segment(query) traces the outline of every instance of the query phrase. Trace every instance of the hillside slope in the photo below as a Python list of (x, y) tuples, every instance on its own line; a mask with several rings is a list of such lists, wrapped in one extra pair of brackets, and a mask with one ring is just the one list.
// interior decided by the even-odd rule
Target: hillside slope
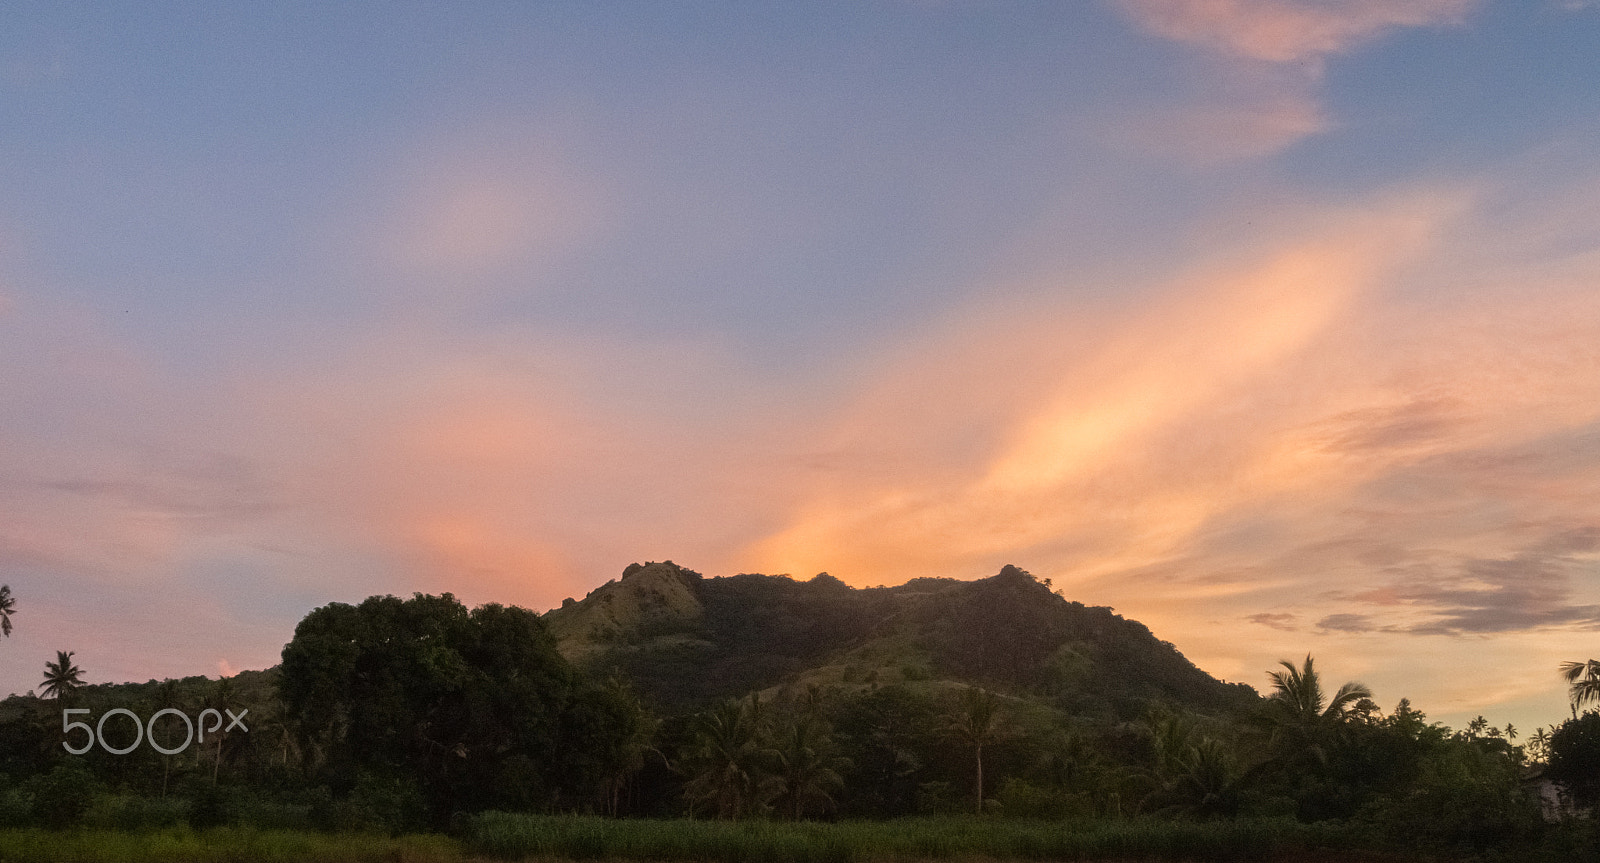
[(1024, 571), (1009, 565), (993, 576), (974, 581), (923, 578), (896, 587), (855, 589), (824, 573), (808, 581), (754, 574), (709, 579), (669, 562), (630, 565), (623, 577), (544, 615), (565, 656), (593, 671), (621, 673), (664, 710), (688, 709), (749, 691), (812, 684), (859, 688), (891, 683), (936, 687), (959, 683), (976, 684), (1042, 699), (1077, 714), (1137, 716), (1157, 702), (1213, 713), (1233, 712), (1256, 701), (1256, 692), (1243, 684), (1226, 684), (1207, 675), (1137, 621), (1062, 598)]

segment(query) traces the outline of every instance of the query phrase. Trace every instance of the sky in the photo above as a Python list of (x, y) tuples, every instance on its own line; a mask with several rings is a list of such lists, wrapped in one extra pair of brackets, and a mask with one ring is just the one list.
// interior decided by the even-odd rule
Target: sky
[(1600, 62), (1600, 3), (1577, 0), (853, 0), (836, 3), (10, 3), (0, 27), (0, 579), (16, 596), (15, 632), (0, 645), (0, 693), (34, 690), (56, 650), (71, 650), (91, 683), (269, 668), (305, 613), (326, 603), (421, 591), (547, 609), (617, 577), (628, 563), (670, 559), (708, 575), (829, 573), (859, 587), (930, 576), (976, 579), (1017, 564), (1076, 600), (1140, 620), (1212, 675), (1264, 689), (1276, 662), (1311, 654), (1330, 681), (1363, 680), (1387, 711), (1401, 698), (1456, 728), (1477, 715), (1530, 732), (1569, 714), (1558, 663), (1600, 655)]

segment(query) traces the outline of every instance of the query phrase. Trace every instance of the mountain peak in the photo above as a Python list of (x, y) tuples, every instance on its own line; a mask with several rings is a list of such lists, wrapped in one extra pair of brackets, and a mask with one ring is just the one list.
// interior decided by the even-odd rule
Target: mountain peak
[(664, 707), (689, 708), (755, 690), (812, 683), (851, 689), (898, 683), (938, 688), (957, 683), (1031, 694), (1072, 712), (1141, 716), (1151, 703), (1183, 704), (1202, 710), (1232, 710), (1258, 697), (1247, 687), (1223, 684), (1199, 669), (1137, 621), (1123, 619), (1108, 609), (1068, 601), (1023, 569), (1008, 563), (996, 575), (971, 581), (923, 577), (894, 588), (854, 589), (824, 572), (806, 581), (758, 574), (708, 578), (669, 562), (630, 565), (617, 579), (545, 616), (564, 656), (590, 666), (621, 672)]
[(654, 633), (680, 632), (694, 629), (705, 613), (698, 595), (702, 575), (669, 561), (634, 563), (625, 568), (621, 580), (612, 580), (590, 592), (581, 602), (571, 600), (544, 615), (545, 622), (557, 640), (560, 651), (569, 659), (581, 659), (621, 645), (636, 643)]

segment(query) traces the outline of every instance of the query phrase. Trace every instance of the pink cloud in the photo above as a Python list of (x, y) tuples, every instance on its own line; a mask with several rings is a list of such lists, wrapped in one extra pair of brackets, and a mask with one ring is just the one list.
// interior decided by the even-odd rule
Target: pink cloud
[(1245, 59), (1275, 63), (1306, 61), (1346, 51), (1393, 28), (1459, 24), (1475, 4), (1475, 0), (1285, 0), (1121, 0), (1120, 5), (1138, 24), (1156, 35)]
[(605, 229), (614, 209), (610, 185), (545, 129), (532, 129), (513, 122), (438, 132), (408, 150), (374, 157), (379, 166), (369, 190), (328, 224), (328, 232), (350, 247), (343, 250), (384, 276), (377, 282), (386, 291), (421, 294), (431, 303), (449, 305), (500, 289), (500, 278), (514, 273), (519, 290), (531, 288), (548, 269), (593, 242)]

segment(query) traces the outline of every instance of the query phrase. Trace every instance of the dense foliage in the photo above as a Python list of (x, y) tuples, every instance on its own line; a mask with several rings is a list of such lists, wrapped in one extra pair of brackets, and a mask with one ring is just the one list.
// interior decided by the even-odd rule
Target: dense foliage
[[(945, 679), (1026, 692), (1074, 714), (1136, 719), (1157, 703), (1179, 704), (1216, 713), (1246, 710), (1258, 697), (1249, 686), (1215, 681), (1139, 623), (1104, 608), (1068, 601), (1023, 570), (1008, 565), (993, 577), (970, 582), (922, 577), (896, 587), (853, 589), (825, 574), (806, 581), (752, 574), (710, 579), (669, 563), (648, 565), (648, 570), (677, 578), (699, 604), (695, 614), (657, 616), (608, 633), (609, 643), (585, 662), (592, 672), (621, 674), (634, 682), (656, 708), (672, 712), (695, 709), (799, 677), (857, 686)], [(598, 588), (587, 600), (551, 612), (546, 619), (558, 629), (618, 598), (641, 567), (635, 563), (621, 581)], [(651, 588), (642, 588), (645, 604), (659, 600)]]
[(333, 604), (314, 611), (301, 623), (284, 651), (279, 686), (286, 713), (293, 718), (306, 772), (340, 794), (364, 779), (420, 792), (435, 820), (447, 821), (451, 813), (489, 808), (544, 809), (588, 801), (617, 768), (617, 744), (637, 723), (636, 710), (620, 691), (587, 684), (560, 656), (537, 614), (493, 604), (469, 611), (448, 594), (438, 597), (419, 595), (409, 600), (375, 596), (356, 606)]
[[(97, 749), (72, 757), (62, 751), (62, 704), (29, 696), (0, 703), (0, 774), (0, 825), (145, 830), (241, 824), (267, 829), (475, 829), (479, 851), (543, 853), (546, 833), (570, 822), (473, 819), (483, 812), (802, 822), (918, 818), (1043, 820), (1082, 836), (1119, 836), (1127, 824), (1223, 825), (1148, 834), (1160, 837), (1339, 836), (1400, 853), (1571, 857), (1596, 850), (1587, 822), (1546, 823), (1532, 789), (1539, 770), (1512, 735), (1477, 720), (1460, 733), (1431, 722), (1404, 700), (1386, 714), (1362, 685), (1328, 683), (1310, 656), (1267, 673), (1267, 697), (1210, 679), (1137, 623), (1063, 600), (1029, 575), (1012, 568), (975, 584), (926, 579), (903, 587), (854, 591), (828, 578), (804, 582), (758, 576), (684, 581), (707, 613), (689, 624), (627, 635), (575, 666), (563, 657), (545, 619), (521, 609), (490, 605), (470, 610), (450, 596), (378, 597), (316, 609), (299, 624), (278, 668), (233, 677), (72, 688), (73, 703), (97, 716), (119, 707), (145, 718), (162, 709), (248, 712), (250, 731), (218, 733), (174, 756), (143, 746), (119, 756)], [(1600, 755), (1600, 714), (1588, 713), (1537, 739), (1552, 779), (1579, 805), (1592, 804)], [(740, 693), (715, 695), (727, 682), (705, 681), (675, 697), (650, 697), (662, 683), (631, 677), (652, 668), (683, 675), (693, 660), (709, 678), (742, 653), (752, 662)]]

